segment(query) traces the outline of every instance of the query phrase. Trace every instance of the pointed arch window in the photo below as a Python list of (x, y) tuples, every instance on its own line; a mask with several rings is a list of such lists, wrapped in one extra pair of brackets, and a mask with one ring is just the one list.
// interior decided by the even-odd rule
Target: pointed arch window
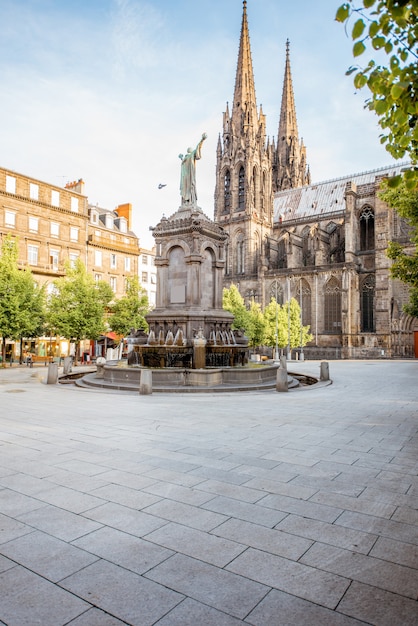
[(237, 264), (236, 263), (237, 270), (237, 274), (241, 274), (245, 273), (245, 250), (244, 237), (242, 233), (238, 235), (236, 249), (237, 258), (236, 256)]
[(369, 206), (363, 209), (360, 215), (360, 250), (364, 251), (375, 250), (375, 225), (374, 212)]
[(276, 299), (276, 301), (279, 305), (283, 305), (284, 303), (284, 295), (283, 286), (279, 284), (277, 280), (276, 280), (274, 281), (273, 281), (270, 287), (270, 299)]
[(360, 295), (361, 300), (360, 304), (361, 310), (361, 332), (375, 332), (375, 318), (374, 314), (375, 302), (375, 275), (368, 275), (363, 282)]
[(238, 210), (241, 211), (245, 209), (245, 174), (244, 169), (241, 165), (239, 172), (238, 185)]
[(324, 291), (324, 332), (332, 334), (341, 333), (341, 287), (339, 281), (334, 277), (327, 282)]
[(267, 186), (266, 173), (267, 172), (263, 171), (262, 178), (262, 186), (260, 202), (261, 206), (261, 211), (264, 213), (266, 209), (266, 202)]
[(258, 211), (259, 205), (259, 184), (258, 171), (256, 167), (253, 168), (252, 187), (252, 199), (251, 197), (252, 203), (252, 208)]
[(225, 246), (225, 273), (227, 276), (230, 272), (230, 248), (229, 243), (226, 243)]
[(231, 208), (231, 177), (230, 172), (228, 169), (225, 173), (224, 182), (224, 213), (229, 213)]

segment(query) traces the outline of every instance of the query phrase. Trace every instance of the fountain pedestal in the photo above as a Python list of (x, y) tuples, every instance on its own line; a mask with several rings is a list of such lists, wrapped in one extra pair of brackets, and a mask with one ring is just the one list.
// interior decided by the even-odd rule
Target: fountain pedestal
[(129, 353), (129, 363), (150, 367), (180, 367), (198, 369), (245, 364), (248, 360), (247, 339), (232, 329), (233, 315), (222, 308), (223, 276), (225, 261), (225, 245), (228, 235), (223, 229), (212, 221), (195, 205), (182, 206), (169, 218), (163, 217), (153, 231), (156, 244), (157, 289), (155, 309), (146, 316), (150, 334), (138, 333), (128, 337)]

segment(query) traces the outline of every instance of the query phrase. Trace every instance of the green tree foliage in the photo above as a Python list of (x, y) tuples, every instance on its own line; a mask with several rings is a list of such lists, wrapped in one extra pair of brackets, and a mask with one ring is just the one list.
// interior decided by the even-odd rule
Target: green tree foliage
[[(351, 26), (351, 35), (353, 42), (353, 56), (356, 58), (370, 51), (372, 56), (379, 58), (382, 62), (369, 58), (363, 67), (356, 65), (347, 71), (347, 75), (354, 74), (354, 84), (357, 90), (367, 86), (372, 94), (366, 101), (366, 107), (377, 114), (382, 130), (381, 141), (392, 156), (397, 159), (407, 156), (411, 160), (413, 167), (404, 173), (403, 179), (408, 189), (415, 189), (418, 184), (418, 129), (417, 125), (418, 113), (418, 21), (417, 0), (358, 0), (350, 0), (339, 7), (336, 14), (336, 20)], [(401, 182), (402, 176), (391, 178), (390, 186), (395, 187)]]
[[(234, 321), (234, 327), (243, 329), (249, 340), (249, 346), (256, 347), (262, 345), (270, 347), (276, 347), (276, 328), (278, 333), (277, 344), (280, 349), (288, 346), (289, 336), (289, 320), (290, 322), (290, 347), (294, 348), (303, 346), (312, 340), (313, 336), (309, 333), (309, 326), (302, 326), (300, 306), (296, 299), (292, 298), (290, 302), (290, 308), (288, 302), (280, 306), (273, 297), (263, 311), (258, 303), (252, 302), (249, 310), (247, 310), (243, 299), (235, 285), (231, 285), (229, 289), (224, 288), (223, 297), (223, 308), (238, 316), (239, 322)], [(288, 312), (290, 310), (290, 321)]]
[(131, 328), (147, 330), (148, 326), (144, 316), (150, 311), (148, 297), (146, 291), (141, 285), (137, 276), (127, 277), (126, 295), (115, 302), (110, 308), (111, 312), (111, 316), (108, 321), (113, 331), (118, 334), (124, 336), (128, 334)]
[(230, 288), (223, 288), (223, 308), (234, 315), (234, 321), (232, 327), (234, 329), (247, 331), (249, 327), (249, 313), (245, 305), (244, 300), (235, 284), (231, 284)]
[(301, 319), (301, 313), (299, 304), (295, 298), (291, 298), (290, 303), (288, 302), (283, 305), (286, 312), (287, 319), (289, 320), (289, 308), (290, 310), (290, 347), (295, 348), (306, 345), (313, 337), (309, 331), (309, 326), (302, 326)]
[(97, 339), (104, 331), (105, 312), (109, 303), (113, 297), (113, 293), (109, 285), (103, 281), (95, 282), (93, 277), (88, 273), (82, 261), (78, 259), (74, 265), (66, 264), (66, 275), (54, 281), (54, 290), (48, 301), (48, 324), (58, 334), (70, 339), (75, 340), (77, 344), (83, 339)]
[(254, 348), (265, 344), (264, 338), (265, 340), (266, 323), (260, 304), (252, 300), (248, 314), (248, 328), (245, 330), (249, 340), (249, 345)]
[(277, 333), (277, 346), (280, 348), (284, 348), (288, 343), (288, 323), (287, 312), (284, 307), (277, 303), (275, 298), (272, 298), (269, 304), (264, 308), (264, 315), (266, 322), (265, 341), (265, 345), (271, 347), (276, 347), (276, 331)]
[(393, 261), (391, 268), (391, 275), (396, 278), (409, 285), (410, 289), (410, 301), (404, 308), (405, 312), (418, 318), (418, 254), (417, 250), (418, 240), (418, 191), (407, 189), (405, 183), (394, 189), (385, 184), (380, 196), (388, 205), (396, 210), (400, 216), (406, 219), (410, 225), (410, 237), (411, 241), (415, 246), (414, 252), (407, 251), (397, 242), (389, 242), (387, 253), (389, 258)]
[(19, 270), (18, 265), (18, 250), (16, 240), (9, 235), (3, 240), (0, 258), (0, 334), (3, 338), (2, 349), (2, 360), (4, 364), (6, 339), (18, 340), (22, 338), (35, 336), (41, 329), (44, 317), (44, 289), (36, 284), (29, 269)]

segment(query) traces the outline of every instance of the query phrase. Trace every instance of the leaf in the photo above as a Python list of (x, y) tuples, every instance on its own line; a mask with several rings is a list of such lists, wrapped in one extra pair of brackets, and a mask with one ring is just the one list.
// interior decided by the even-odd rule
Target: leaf
[(369, 30), (369, 36), (372, 38), (376, 36), (380, 29), (380, 26), (378, 22), (374, 21), (370, 23)]
[(366, 49), (366, 47), (363, 41), (359, 41), (355, 43), (353, 47), (353, 56), (355, 57), (359, 56), (364, 53), (364, 52)]
[(372, 45), (375, 50), (378, 50), (385, 46), (386, 42), (386, 41), (385, 37), (381, 36), (377, 36), (373, 38), (372, 39)]
[(363, 0), (363, 4), (365, 8), (369, 8), (372, 7), (375, 2), (375, 0)]
[(363, 33), (365, 29), (365, 24), (363, 20), (362, 19), (358, 19), (354, 24), (352, 31), (352, 39), (358, 39)]
[(348, 3), (345, 3), (338, 8), (335, 18), (335, 20), (339, 22), (343, 22), (347, 20), (349, 16), (350, 12), (350, 7)]
[(393, 44), (389, 41), (387, 41), (384, 48), (386, 53), (389, 55), (393, 48)]
[(356, 75), (353, 82), (356, 89), (360, 89), (366, 85), (367, 81), (367, 76), (366, 76), (362, 73), (360, 73)]
[(402, 84), (397, 83), (397, 84), (392, 85), (390, 92), (391, 96), (394, 100), (398, 100), (403, 94), (405, 90), (401, 85)]
[(382, 115), (387, 112), (390, 106), (390, 105), (386, 99), (384, 100), (379, 100), (375, 103), (374, 108), (375, 111), (378, 115)]
[(391, 177), (387, 180), (387, 184), (389, 188), (393, 188), (392, 189), (397, 187), (401, 184), (402, 180), (402, 176), (398, 175), (397, 176)]

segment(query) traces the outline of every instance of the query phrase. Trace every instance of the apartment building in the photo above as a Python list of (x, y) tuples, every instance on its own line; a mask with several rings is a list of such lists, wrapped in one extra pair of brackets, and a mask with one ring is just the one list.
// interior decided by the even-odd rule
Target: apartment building
[[(19, 267), (30, 267), (36, 282), (47, 285), (47, 291), (51, 290), (55, 279), (65, 274), (65, 262), (81, 259), (96, 280), (102, 279), (110, 283), (117, 299), (124, 295), (126, 277), (138, 273), (139, 240), (131, 230), (132, 204), (119, 205), (114, 211), (89, 204), (84, 191), (84, 180), (67, 183), (63, 188), (5, 168), (0, 168), (0, 242), (9, 233), (17, 238)], [(68, 347), (57, 338), (40, 338), (28, 348), (41, 356), (49, 354), (53, 356), (66, 354)], [(17, 347), (8, 349), (16, 355)]]

